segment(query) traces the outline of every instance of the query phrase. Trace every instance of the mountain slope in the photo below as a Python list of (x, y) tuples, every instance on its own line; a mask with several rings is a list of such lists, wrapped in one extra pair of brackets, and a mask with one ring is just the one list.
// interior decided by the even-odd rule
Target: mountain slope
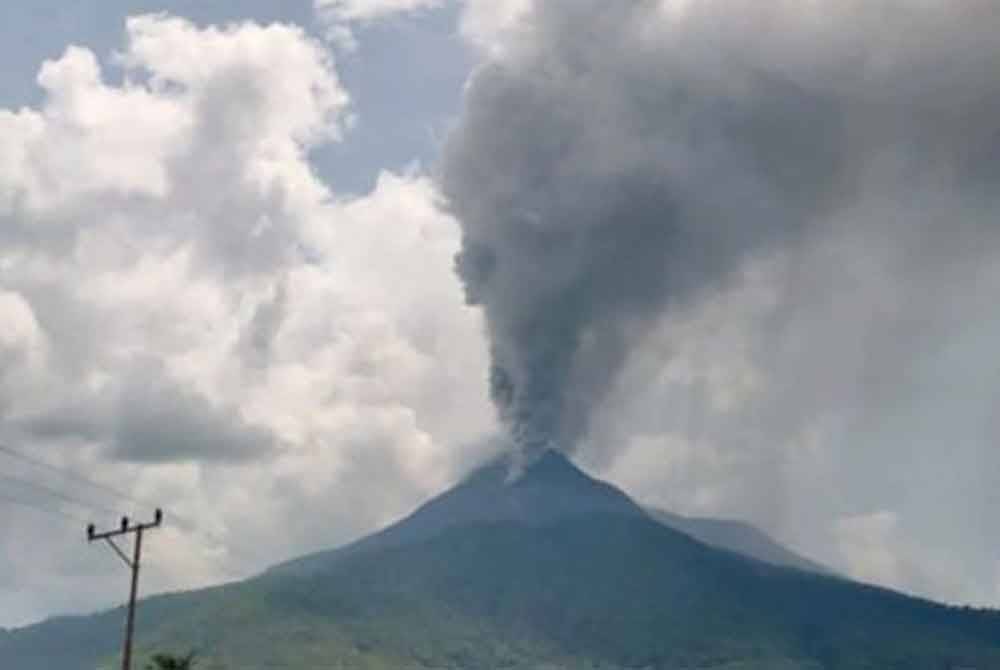
[[(140, 651), (201, 649), (206, 668), (312, 670), (322, 668), (598, 668), (839, 669), (888, 669), (1000, 668), (1000, 614), (949, 608), (836, 578), (777, 567), (714, 549), (643, 515), (623, 494), (551, 460), (552, 472), (528, 471), (521, 489), (500, 489), (489, 467), (412, 515), (426, 534), (400, 526), (363, 548), (312, 557), (308, 569), (278, 569), (243, 583), (195, 593), (148, 599), (139, 610)], [(121, 611), (92, 617), (50, 622), (0, 638), (0, 668), (92, 670), (100, 660), (112, 661), (117, 650)], [(498, 496), (497, 508), (477, 509), (475, 503)], [(540, 502), (565, 501), (564, 508), (541, 508)], [(447, 501), (461, 501), (462, 514)]]

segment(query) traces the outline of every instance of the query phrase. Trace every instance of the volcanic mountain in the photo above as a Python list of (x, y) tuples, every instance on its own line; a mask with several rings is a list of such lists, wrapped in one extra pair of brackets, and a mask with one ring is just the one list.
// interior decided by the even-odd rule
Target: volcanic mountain
[(748, 524), (736, 521), (685, 517), (660, 510), (644, 510), (616, 487), (588, 476), (563, 455), (550, 451), (544, 454), (520, 476), (514, 478), (507, 458), (500, 458), (476, 470), (457, 486), (429, 501), (403, 520), (359, 541), (338, 549), (301, 558), (273, 568), (274, 573), (307, 574), (356, 554), (403, 545), (432, 537), (447, 529), (477, 523), (509, 522), (538, 527), (564, 520), (602, 514), (629, 517), (647, 516), (706, 544), (765, 562), (814, 572), (833, 574), (830, 569), (785, 548), (761, 531)]
[[(139, 607), (140, 652), (200, 650), (203, 669), (442, 668), (494, 670), (500, 668), (716, 668), (720, 669), (1000, 668), (1000, 613), (947, 607), (824, 574), (820, 566), (806, 570), (771, 564), (719, 547), (720, 528), (707, 520), (656, 519), (613, 486), (592, 479), (560, 455), (547, 454), (514, 479), (505, 463), (488, 464), (396, 525), (346, 547), (282, 564), (251, 580), (207, 590), (147, 599)], [(91, 670), (113, 664), (123, 612), (118, 610), (89, 617), (58, 619), (0, 637), (0, 668)], [(775, 550), (767, 537), (750, 533), (758, 549)], [(722, 539), (733, 537), (731, 522), (723, 522)], [(715, 535), (699, 542), (694, 531)]]

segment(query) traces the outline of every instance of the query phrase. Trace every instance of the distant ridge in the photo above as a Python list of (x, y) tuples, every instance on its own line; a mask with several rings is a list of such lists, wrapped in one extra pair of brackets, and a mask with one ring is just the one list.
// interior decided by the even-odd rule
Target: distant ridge
[(783, 567), (832, 576), (838, 574), (828, 567), (798, 554), (783, 546), (763, 531), (743, 521), (706, 518), (687, 517), (660, 510), (651, 508), (646, 510), (650, 517), (707, 545), (739, 554), (764, 562)]

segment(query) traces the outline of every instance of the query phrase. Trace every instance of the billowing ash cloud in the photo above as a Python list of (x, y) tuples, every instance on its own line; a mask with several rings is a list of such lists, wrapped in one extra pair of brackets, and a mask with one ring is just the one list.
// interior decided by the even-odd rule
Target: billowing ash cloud
[(549, 447), (570, 450), (587, 431), (589, 414), (608, 392), (630, 349), (664, 312), (705, 296), (755, 259), (794, 248), (838, 226), (875, 231), (908, 246), (901, 263), (919, 262), (920, 250), (958, 239), (994, 240), (995, 198), (990, 192), (1000, 164), (1000, 43), (994, 38), (1000, 22), (992, 2), (953, 3), (888, 0), (799, 2), (775, 1), (548, 0), (536, 3), (504, 49), (474, 77), (467, 92), (466, 109), (447, 146), (440, 177), (443, 190), (463, 228), (463, 247), (456, 263), (470, 302), (484, 307), (492, 348), (491, 392), (500, 414), (525, 454)]

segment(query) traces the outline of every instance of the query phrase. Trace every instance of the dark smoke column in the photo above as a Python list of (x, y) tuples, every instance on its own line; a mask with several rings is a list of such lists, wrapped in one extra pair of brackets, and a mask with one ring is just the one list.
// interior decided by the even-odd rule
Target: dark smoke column
[[(791, 220), (785, 200), (774, 193), (788, 185), (746, 163), (763, 158), (766, 145), (742, 147), (768, 91), (748, 109), (732, 109), (731, 102), (677, 59), (668, 24), (658, 33), (649, 29), (664, 21), (657, 3), (643, 0), (546, 0), (537, 4), (518, 43), (476, 74), (467, 93), (463, 118), (447, 144), (440, 177), (441, 187), (465, 234), (456, 265), (470, 302), (484, 307), (492, 350), (491, 395), (521, 454), (529, 458), (547, 448), (570, 451), (587, 429), (587, 417), (608, 391), (631, 345), (667, 307), (719, 279), (742, 260), (745, 251)], [(783, 148), (774, 156), (795, 179), (811, 177), (796, 151), (823, 152), (831, 140), (821, 118), (807, 115), (804, 121), (780, 130)], [(777, 137), (778, 127), (763, 126), (754, 143)]]
[[(1000, 110), (1000, 14), (990, 0), (954, 3), (889, 0), (793, 2), (784, 0), (541, 0), (499, 56), (476, 73), (467, 92), (464, 113), (446, 148), (440, 175), (441, 188), (464, 231), (457, 267), (471, 302), (484, 307), (493, 354), (492, 395), (518, 446), (528, 457), (548, 447), (570, 451), (587, 430), (587, 419), (612, 386), (628, 352), (666, 311), (698, 300), (761, 255), (795, 257), (797, 251), (845, 230), (861, 238), (900, 240), (900, 249), (940, 248), (942, 239), (993, 240)], [(915, 195), (934, 206), (914, 209)], [(886, 40), (885, 25), (901, 26)]]

